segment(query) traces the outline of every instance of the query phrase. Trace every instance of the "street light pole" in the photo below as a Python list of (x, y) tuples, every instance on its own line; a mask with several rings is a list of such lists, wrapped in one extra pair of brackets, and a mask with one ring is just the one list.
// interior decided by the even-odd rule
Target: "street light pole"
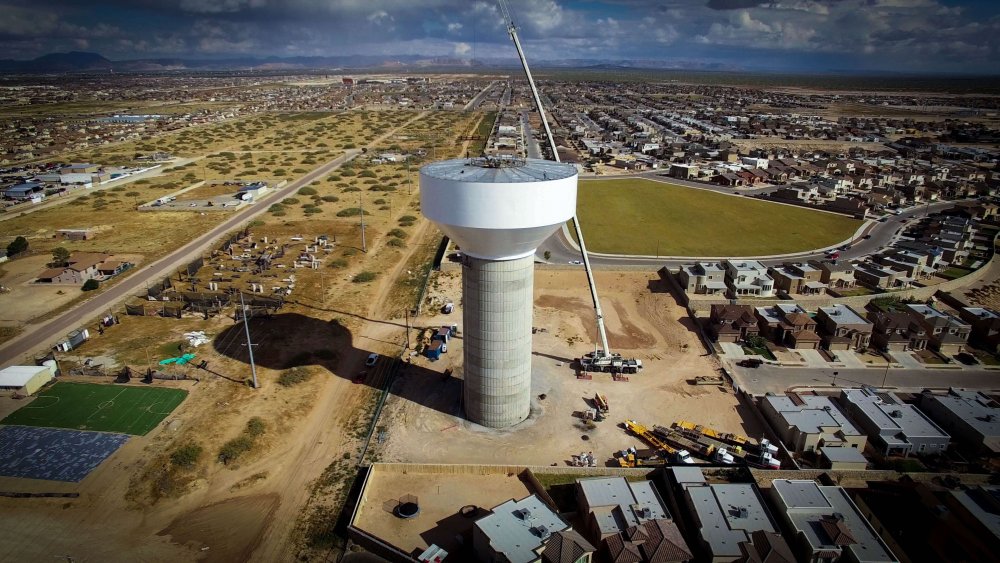
[(884, 388), (886, 384), (887, 377), (891, 364), (891, 360), (887, 360), (886, 370), (885, 370), (881, 387)]

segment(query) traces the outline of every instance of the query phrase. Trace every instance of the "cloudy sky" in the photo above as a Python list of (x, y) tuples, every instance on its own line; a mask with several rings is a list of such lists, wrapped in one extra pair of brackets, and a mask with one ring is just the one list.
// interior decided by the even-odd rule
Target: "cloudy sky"
[[(508, 0), (530, 59), (650, 59), (692, 63), (718, 63), (732, 67), (780, 70), (888, 70), (906, 72), (1000, 72), (1000, 0)], [(97, 52), (115, 60), (164, 56), (209, 58), (251, 55), (276, 56), (365, 54), (448, 56), (475, 58), (514, 56), (495, 2), (461, 0), (0, 0), (0, 58), (26, 59), (55, 51), (82, 50)]]

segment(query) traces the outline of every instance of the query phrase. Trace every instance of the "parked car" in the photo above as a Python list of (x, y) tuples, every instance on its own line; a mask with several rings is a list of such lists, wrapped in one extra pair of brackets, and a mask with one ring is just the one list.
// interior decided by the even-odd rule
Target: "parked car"
[(375, 353), (371, 353), (367, 358), (365, 364), (366, 367), (373, 367), (377, 362), (380, 354)]

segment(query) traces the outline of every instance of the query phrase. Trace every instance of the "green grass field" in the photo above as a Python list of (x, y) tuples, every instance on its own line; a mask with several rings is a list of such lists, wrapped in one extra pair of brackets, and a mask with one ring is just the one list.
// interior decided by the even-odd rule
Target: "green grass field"
[(144, 435), (154, 428), (183, 401), (187, 394), (185, 390), (146, 387), (59, 382), (38, 394), (36, 399), (3, 419), (0, 424), (63, 428), (79, 430), (117, 432), (135, 435)]
[(671, 256), (756, 256), (796, 252), (825, 247), (850, 238), (860, 225), (860, 221), (843, 216), (743, 197), (737, 197), (643, 179), (581, 180), (578, 195), (578, 213), (590, 251), (604, 253)]

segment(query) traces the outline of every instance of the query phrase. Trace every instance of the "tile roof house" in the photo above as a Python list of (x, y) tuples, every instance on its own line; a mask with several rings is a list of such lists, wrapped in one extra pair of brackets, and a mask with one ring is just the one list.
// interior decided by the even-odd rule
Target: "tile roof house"
[(621, 533), (607, 538), (602, 549), (603, 560), (615, 563), (682, 563), (694, 560), (693, 556), (678, 528), (672, 520), (664, 519), (657, 519), (647, 521), (637, 526), (633, 526)]
[(780, 533), (759, 530), (751, 533), (749, 542), (744, 542), (739, 545), (744, 555), (735, 563), (795, 563), (796, 559), (790, 547)]
[(873, 324), (872, 345), (875, 349), (893, 351), (922, 350), (927, 347), (928, 340), (927, 331), (909, 315), (903, 312), (877, 310), (868, 312), (867, 317)]
[(590, 563), (596, 548), (575, 530), (570, 529), (554, 533), (545, 544), (545, 549), (542, 553), (542, 563)]
[(946, 355), (954, 355), (962, 352), (966, 346), (971, 330), (971, 325), (950, 314), (939, 311), (927, 305), (919, 304), (907, 304), (905, 310), (915, 321), (925, 329), (928, 335), (930, 347)]
[(712, 304), (708, 328), (708, 333), (714, 340), (722, 342), (739, 342), (744, 340), (749, 336), (756, 336), (759, 332), (758, 322), (751, 306), (744, 305)]
[(816, 331), (817, 323), (804, 309), (796, 304), (781, 303), (776, 305), (767, 307), (756, 307), (755, 312), (761, 333), (779, 345), (799, 349), (818, 349), (821, 340)]

